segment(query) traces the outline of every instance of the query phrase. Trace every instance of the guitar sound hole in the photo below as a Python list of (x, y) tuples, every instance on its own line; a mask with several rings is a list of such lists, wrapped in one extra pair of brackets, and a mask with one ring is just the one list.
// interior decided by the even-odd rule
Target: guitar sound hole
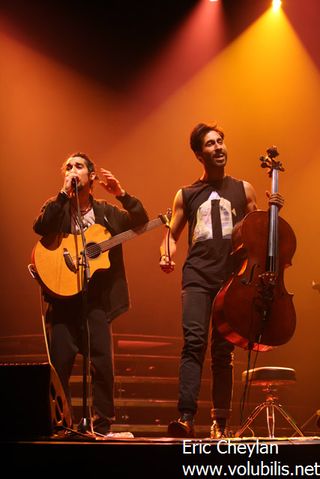
[(86, 250), (88, 255), (90, 259), (94, 259), (101, 255), (101, 249), (99, 245), (95, 243), (91, 242), (93, 243), (88, 243), (87, 246)]

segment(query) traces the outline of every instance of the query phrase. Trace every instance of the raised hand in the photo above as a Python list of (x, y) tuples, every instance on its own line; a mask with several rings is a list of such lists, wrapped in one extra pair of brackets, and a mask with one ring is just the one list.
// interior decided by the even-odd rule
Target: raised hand
[[(125, 194), (125, 190), (121, 187), (121, 185), (118, 179), (109, 171), (103, 168), (100, 168), (101, 174), (99, 177), (99, 182), (102, 187), (107, 191), (112, 194), (116, 196), (120, 196)], [(101, 178), (102, 175), (102, 180)]]

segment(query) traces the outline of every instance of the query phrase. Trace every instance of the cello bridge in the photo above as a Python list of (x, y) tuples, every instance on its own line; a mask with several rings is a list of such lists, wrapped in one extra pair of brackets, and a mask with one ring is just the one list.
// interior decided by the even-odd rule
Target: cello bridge
[(277, 281), (277, 274), (274, 272), (267, 271), (259, 275), (259, 278), (264, 286), (275, 286)]

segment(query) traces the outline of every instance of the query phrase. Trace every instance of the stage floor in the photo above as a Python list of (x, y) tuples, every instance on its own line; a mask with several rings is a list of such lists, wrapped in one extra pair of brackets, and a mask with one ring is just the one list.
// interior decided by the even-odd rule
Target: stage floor
[[(52, 425), (55, 415), (50, 413), (52, 405), (61, 403), (53, 393), (48, 408), (48, 387), (51, 377), (51, 369), (38, 348), (41, 337), (26, 337), (0, 338), (2, 349), (2, 383), (7, 385), (0, 397), (2, 415), (0, 422), (1, 466), (10, 478), (15, 473), (27, 472), (34, 478), (55, 475), (70, 477), (76, 473), (81, 477), (85, 474), (110, 478), (167, 479), (215, 477), (231, 478), (236, 477), (320, 477), (320, 442), (319, 429), (316, 424), (317, 415), (306, 401), (301, 401), (290, 392), (281, 391), (281, 399), (301, 425), (305, 437), (292, 436), (294, 431), (281, 415), (276, 419), (276, 438), (269, 439), (264, 415), (258, 418), (253, 429), (245, 431), (255, 437), (231, 438), (227, 440), (212, 440), (206, 437), (210, 429), (210, 398), (209, 364), (205, 371), (196, 428), (197, 438), (192, 440), (174, 439), (166, 436), (168, 423), (176, 414), (179, 352), (181, 344), (173, 338), (119, 335), (115, 337), (116, 403), (118, 422), (112, 426), (114, 433), (133, 432), (134, 437), (113, 437), (105, 439), (72, 433), (67, 438), (61, 434), (52, 436)], [(83, 411), (81, 384), (81, 376), (76, 365), (72, 381), (74, 387), (73, 407), (80, 418)], [(248, 414), (261, 400), (260, 396), (255, 397), (253, 390), (250, 402), (247, 406)], [(245, 365), (237, 362), (236, 369), (239, 378)], [(229, 427), (235, 432), (234, 424), (240, 423), (236, 415)], [(240, 384), (235, 381), (235, 391), (240, 398)], [(234, 400), (234, 411), (238, 410), (239, 404)]]
[(247, 437), (213, 440), (208, 438), (187, 440), (162, 437), (109, 438), (105, 439), (90, 437), (73, 436), (68, 439), (55, 437), (38, 440), (1, 440), (2, 466), (8, 468), (9, 476), (14, 472), (28, 472), (34, 477), (42, 477), (46, 474), (61, 474), (82, 473), (103, 474), (107, 477), (129, 478), (133, 477), (154, 479), (160, 477), (164, 478), (201, 477), (273, 477), (320, 477), (320, 437), (278, 437), (273, 439), (262, 437)]

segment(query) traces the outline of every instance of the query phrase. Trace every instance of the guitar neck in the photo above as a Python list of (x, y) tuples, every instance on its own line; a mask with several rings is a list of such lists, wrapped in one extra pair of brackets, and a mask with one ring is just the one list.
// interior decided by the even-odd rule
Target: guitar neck
[(152, 220), (142, 226), (138, 228), (128, 230), (100, 243), (99, 244), (101, 251), (104, 252), (124, 242), (134, 238), (159, 226), (166, 223), (166, 220), (162, 217), (164, 216), (160, 216)]

